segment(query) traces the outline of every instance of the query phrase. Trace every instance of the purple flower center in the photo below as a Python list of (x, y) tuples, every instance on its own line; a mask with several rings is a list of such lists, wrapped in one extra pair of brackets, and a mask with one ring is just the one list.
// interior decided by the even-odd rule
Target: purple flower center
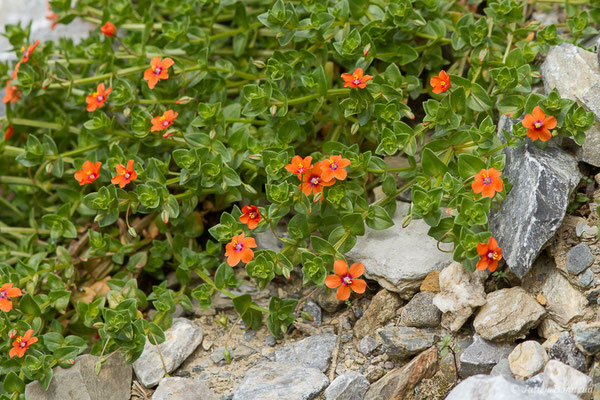
[(125, 179), (128, 180), (130, 179), (131, 175), (131, 173), (130, 172), (126, 172), (124, 175)]
[(543, 126), (543, 122), (538, 120), (534, 122), (534, 128), (537, 130), (541, 129)]
[(154, 74), (156, 75), (160, 75), (162, 72), (162, 67), (158, 66), (154, 69)]
[(7, 299), (9, 299), (6, 293), (6, 291), (2, 290), (4, 291), (0, 291), (0, 300)]
[(240, 243), (238, 243), (234, 245), (234, 248), (236, 252), (238, 252), (242, 251), (242, 250), (244, 246)]
[(491, 183), (491, 178), (489, 177), (485, 177), (483, 180), (483, 184), (486, 185), (492, 184)]
[(90, 173), (88, 176), (88, 180), (92, 180), (96, 178), (96, 175), (94, 173)]
[(320, 178), (315, 176), (310, 179), (310, 183), (314, 186), (315, 186), (319, 185), (320, 181)]
[(330, 165), (330, 169), (333, 170), (337, 170), (338, 166), (338, 164), (336, 163), (331, 163)]
[(357, 86), (361, 84), (362, 84), (362, 79), (355, 78), (352, 82), (353, 84)]
[(164, 120), (162, 124), (165, 128), (166, 127), (169, 126), (170, 122), (169, 120)]
[(351, 285), (353, 281), (352, 282), (352, 277), (351, 277), (348, 275), (347, 275), (343, 278), (342, 279), (342, 283), (345, 285)]
[(493, 259), (495, 254), (495, 253), (490, 251), (487, 255), (488, 259)]
[(27, 346), (27, 341), (24, 341), (24, 340), (20, 342), (19, 347), (22, 348), (23, 348)]

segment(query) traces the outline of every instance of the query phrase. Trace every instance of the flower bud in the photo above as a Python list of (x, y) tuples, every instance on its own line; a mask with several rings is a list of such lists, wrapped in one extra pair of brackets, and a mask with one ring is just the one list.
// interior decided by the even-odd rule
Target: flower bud
[(366, 45), (363, 51), (363, 55), (366, 56), (368, 53), (371, 47), (371, 44), (370, 43)]
[(185, 97), (182, 97), (176, 101), (176, 104), (186, 104), (195, 99), (192, 99), (194, 98), (187, 96), (183, 96)]
[(129, 227), (128, 230), (129, 235), (133, 238), (137, 237), (137, 233), (135, 229), (133, 227)]
[(272, 105), (270, 108), (270, 111), (273, 116), (276, 114), (277, 110), (278, 109), (276, 105)]
[(254, 160), (260, 160), (262, 159), (262, 155), (257, 153), (255, 154), (253, 154), (249, 156), (249, 159)]
[(168, 224), (169, 219), (169, 215), (167, 211), (165, 210), (163, 210), (161, 214), (161, 218), (165, 224)]
[(355, 123), (354, 123), (351, 128), (351, 133), (352, 135), (356, 134), (359, 129), (359, 124)]
[(16, 329), (12, 329), (11, 331), (10, 329), (9, 335), (9, 339), (13, 339), (16, 335), (17, 332)]
[(259, 60), (255, 60), (252, 62), (257, 68), (261, 68), (261, 69), (266, 67), (266, 65), (263, 61)]

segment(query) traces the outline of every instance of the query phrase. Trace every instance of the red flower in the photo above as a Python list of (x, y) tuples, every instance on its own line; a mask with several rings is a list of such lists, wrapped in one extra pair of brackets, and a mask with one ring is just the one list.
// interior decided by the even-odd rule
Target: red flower
[(308, 156), (303, 159), (297, 155), (292, 158), (291, 163), (286, 165), (285, 168), (288, 171), (294, 174), (298, 175), (299, 178), (306, 172), (312, 169), (311, 161), (312, 163), (312, 157)]
[(152, 119), (152, 125), (151, 132), (164, 130), (170, 127), (175, 118), (177, 118), (178, 114), (172, 110), (168, 110), (161, 116), (157, 116)]
[(133, 170), (134, 160), (130, 159), (128, 162), (126, 167), (119, 163), (116, 167), (117, 175), (112, 178), (111, 181), (114, 184), (118, 184), (122, 188), (126, 186), (129, 183), (137, 178), (137, 174), (135, 170)]
[(367, 82), (373, 78), (373, 76), (367, 75), (363, 75), (363, 68), (356, 68), (352, 74), (344, 73), (340, 76), (345, 80), (344, 87), (357, 87), (362, 89), (366, 87)]
[(552, 136), (550, 130), (556, 127), (557, 123), (555, 116), (546, 116), (539, 106), (536, 106), (533, 110), (532, 114), (526, 114), (521, 124), (527, 129), (527, 136), (532, 140), (540, 140), (544, 142), (549, 140)]
[(252, 230), (256, 228), (261, 219), (260, 214), (258, 207), (254, 206), (244, 206), (242, 209), (242, 214), (239, 218), (239, 221), (244, 224), (247, 224), (248, 228)]
[(147, 69), (144, 73), (144, 80), (148, 80), (148, 88), (153, 89), (160, 79), (168, 79), (169, 77), (167, 70), (175, 63), (171, 58), (166, 58), (161, 61), (160, 57), (154, 57), (151, 61), (151, 68)]
[(90, 183), (94, 181), (99, 177), (99, 173), (102, 163), (98, 161), (94, 163), (88, 160), (82, 165), (82, 169), (78, 171), (74, 174), (75, 179), (78, 180), (80, 185), (84, 185)]
[(9, 80), (5, 89), (5, 96), (3, 97), (3, 101), (5, 104), (9, 102), (13, 103), (19, 100), (21, 92), (19, 92), (17, 86), (13, 85), (9, 85), (12, 80)]
[(303, 193), (308, 196), (312, 193), (315, 194), (322, 192), (324, 186), (332, 186), (335, 182), (335, 179), (326, 182), (323, 178), (323, 173), (322, 164), (317, 163), (311, 170), (302, 175), (302, 181), (301, 188)]
[(472, 183), (472, 188), (475, 193), (481, 193), (483, 197), (487, 197), (492, 198), (495, 194), (495, 192), (501, 192), (503, 188), (503, 180), (499, 178), (501, 177), (501, 172), (493, 168), (488, 169), (482, 169), (479, 173), (475, 175), (474, 180)]
[(58, 20), (59, 18), (57, 14), (53, 12), (48, 1), (47, 2), (47, 7), (49, 12), (50, 13), (46, 15), (46, 19), (47, 19), (53, 22), (50, 28), (53, 31), (58, 23)]
[(484, 270), (489, 267), (490, 272), (494, 272), (498, 265), (498, 261), (502, 259), (502, 248), (498, 247), (496, 239), (490, 236), (487, 243), (479, 243), (477, 246), (477, 252), (481, 257), (476, 266), (477, 270)]
[(433, 87), (432, 92), (438, 94), (446, 91), (450, 88), (451, 84), (450, 78), (446, 72), (443, 70), (439, 72), (439, 76), (435, 76), (430, 79), (430, 85)]
[(245, 238), (243, 233), (233, 237), (231, 242), (226, 245), (226, 250), (225, 255), (227, 258), (227, 263), (232, 267), (237, 265), (240, 261), (247, 263), (251, 261), (254, 257), (254, 252), (250, 249), (257, 247), (256, 243), (254, 238), (250, 237)]
[(346, 179), (347, 175), (346, 167), (350, 165), (350, 161), (338, 155), (334, 155), (327, 159), (318, 163), (322, 170), (322, 178), (324, 182), (328, 182), (333, 179), (342, 180)]
[(4, 134), (4, 140), (8, 140), (13, 137), (14, 130), (12, 125), (9, 125)]
[(335, 274), (328, 275), (325, 280), (325, 285), (329, 288), (333, 289), (338, 288), (336, 295), (337, 299), (341, 301), (345, 301), (350, 297), (351, 291), (353, 291), (360, 294), (365, 292), (366, 288), (366, 282), (361, 279), (356, 279), (364, 273), (365, 269), (364, 265), (361, 263), (353, 263), (349, 269), (346, 262), (342, 260), (335, 260), (334, 267)]
[(33, 329), (29, 329), (24, 336), (17, 336), (16, 340), (13, 343), (13, 348), (9, 352), (9, 357), (12, 358), (16, 356), (20, 358), (25, 354), (25, 352), (29, 346), (37, 342), (39, 340), (35, 337), (32, 337), (33, 333)]
[(21, 290), (15, 287), (13, 287), (13, 283), (5, 283), (0, 289), (0, 310), (5, 312), (9, 312), (13, 308), (13, 304), (11, 298), (23, 296)]
[(114, 37), (116, 33), (116, 28), (112, 23), (107, 21), (100, 29), (103, 34), (107, 36)]
[(92, 112), (98, 108), (102, 107), (108, 96), (112, 91), (111, 87), (105, 90), (105, 86), (104, 83), (100, 83), (97, 87), (97, 91), (87, 96), (86, 101), (87, 105), (87, 111)]
[(30, 58), (30, 57), (40, 42), (39, 40), (35, 40), (37, 41), (26, 49), (24, 48), (26, 47), (22, 47), (21, 51), (23, 51), (23, 56), (21, 60), (21, 62), (26, 63)]
[(19, 61), (15, 66), (15, 67), (12, 74), (12, 78), (15, 79), (17, 78), (18, 73), (21, 63), (21, 61)]

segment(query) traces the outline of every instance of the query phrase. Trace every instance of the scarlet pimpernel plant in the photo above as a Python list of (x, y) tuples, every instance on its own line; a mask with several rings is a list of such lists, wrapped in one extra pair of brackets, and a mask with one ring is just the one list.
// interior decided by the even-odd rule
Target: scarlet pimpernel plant
[[(275, 337), (285, 333), (298, 316), (298, 300), (274, 297), (262, 303), (248, 294), (235, 295), (241, 269), (263, 289), (275, 279), (301, 279), (304, 284), (336, 290), (339, 299), (350, 302), (368, 288), (362, 277), (365, 268), (345, 256), (367, 229), (383, 230), (393, 225), (397, 197), (410, 189), (411, 205), (406, 220), (424, 219), (436, 241), (453, 244), (453, 258), (469, 269), (502, 270), (502, 245), (490, 236), (487, 214), (501, 203), (513, 185), (502, 173), (506, 163), (502, 149), (525, 144), (543, 147), (555, 137), (569, 137), (581, 145), (594, 119), (593, 114), (554, 91), (545, 96), (531, 88), (540, 84), (539, 65), (551, 46), (566, 41), (577, 43), (594, 32), (600, 15), (598, 5), (569, 5), (563, 10), (572, 20), (560, 28), (533, 20), (533, 12), (547, 1), (490, 0), (486, 1), (404, 0), (245, 0), (110, 0), (50, 0), (49, 20), (58, 25), (80, 17), (93, 25), (87, 38), (76, 44), (69, 40), (45, 42), (24, 25), (7, 25), (4, 32), (14, 49), (14, 60), (0, 63), (0, 86), (5, 88), (6, 115), (0, 118), (4, 138), (0, 144), (0, 294), (0, 398), (20, 398), (26, 383), (35, 380), (48, 388), (54, 365), (69, 366), (77, 355), (87, 350), (104, 358), (118, 350), (130, 362), (140, 357), (147, 337), (153, 344), (162, 342), (177, 304), (191, 310), (193, 298), (203, 307), (210, 307), (214, 294), (229, 296), (247, 328), (256, 330), (264, 322)], [(504, 115), (526, 118), (509, 132), (497, 132), (498, 119)], [(107, 289), (84, 298), (77, 292), (101, 284)], [(261, 245), (263, 236), (271, 234), (281, 247)], [(179, 285), (166, 287), (167, 274), (175, 275)], [(374, 201), (373, 190), (379, 186), (383, 194)]]

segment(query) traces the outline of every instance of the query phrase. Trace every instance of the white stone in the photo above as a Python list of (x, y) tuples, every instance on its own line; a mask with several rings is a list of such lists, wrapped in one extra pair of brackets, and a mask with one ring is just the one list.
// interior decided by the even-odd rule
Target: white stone
[(543, 369), (549, 358), (543, 347), (536, 341), (531, 340), (523, 342), (516, 346), (514, 350), (510, 353), (508, 357), (510, 369), (514, 376), (521, 379), (526, 379), (538, 373)]
[(559, 324), (566, 327), (572, 321), (581, 317), (585, 314), (587, 302), (585, 297), (569, 283), (568, 279), (561, 274), (558, 269), (554, 268), (553, 269), (544, 283), (542, 287), (542, 293), (545, 297), (547, 301), (546, 309), (551, 318)]
[(576, 394), (585, 400), (589, 400), (591, 398), (592, 390), (592, 379), (588, 376), (565, 364), (556, 360), (550, 360), (546, 365), (544, 372), (544, 380), (542, 388), (553, 392)]
[(376, 281), (382, 286), (388, 290), (399, 293), (403, 298), (410, 298), (418, 289), (421, 282), (432, 271), (442, 269), (452, 261), (451, 254), (439, 251), (437, 247), (437, 241), (427, 234), (430, 227), (422, 220), (413, 219), (407, 227), (403, 229), (402, 224), (410, 206), (406, 203), (398, 202), (396, 212), (393, 218), (395, 224), (391, 228), (383, 230), (374, 230), (367, 227), (365, 236), (359, 237), (355, 246), (347, 255), (352, 261), (364, 263), (366, 269), (365, 276)]
[(205, 383), (198, 379), (175, 377), (164, 377), (160, 382), (158, 387), (152, 396), (152, 400), (218, 400), (217, 396), (207, 387)]

